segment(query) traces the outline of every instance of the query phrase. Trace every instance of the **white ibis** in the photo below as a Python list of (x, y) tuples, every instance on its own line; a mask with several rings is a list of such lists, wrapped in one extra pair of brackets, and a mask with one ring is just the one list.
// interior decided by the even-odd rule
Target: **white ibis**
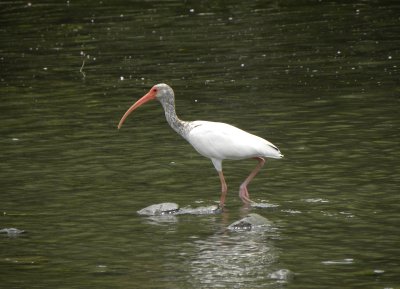
[(255, 168), (240, 186), (239, 195), (242, 201), (247, 205), (251, 203), (247, 186), (263, 166), (265, 162), (265, 158), (270, 158), (279, 159), (283, 157), (280, 151), (275, 145), (264, 139), (225, 123), (205, 121), (183, 121), (178, 118), (175, 109), (175, 100), (174, 93), (171, 87), (162, 83), (153, 86), (150, 91), (136, 102), (125, 112), (118, 125), (119, 130), (130, 113), (143, 104), (151, 100), (158, 100), (162, 105), (165, 112), (166, 119), (170, 126), (193, 146), (197, 152), (206, 157), (210, 158), (219, 175), (222, 189), (221, 190), (220, 205), (221, 209), (224, 205), (227, 192), (227, 188), (222, 169), (222, 160), (229, 159), (233, 160), (253, 158), (259, 161)]

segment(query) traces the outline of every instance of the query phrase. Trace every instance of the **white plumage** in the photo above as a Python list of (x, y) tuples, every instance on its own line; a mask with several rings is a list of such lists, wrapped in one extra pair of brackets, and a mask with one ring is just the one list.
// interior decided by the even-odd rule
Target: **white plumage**
[(222, 160), (227, 159), (235, 160), (252, 158), (257, 157), (275, 158), (275, 159), (283, 157), (282, 155), (277, 147), (268, 141), (262, 138), (244, 131), (231, 125), (225, 123), (205, 121), (194, 121), (192, 123), (193, 127), (186, 137), (189, 143), (202, 155), (209, 158), (213, 161), (215, 167), (218, 171), (222, 171)]
[(171, 127), (191, 144), (197, 152), (206, 157), (211, 159), (219, 175), (221, 183), (221, 190), (220, 207), (224, 206), (225, 199), (227, 192), (227, 186), (222, 171), (222, 162), (225, 158), (234, 160), (252, 158), (257, 159), (259, 163), (242, 184), (239, 191), (239, 196), (246, 205), (252, 202), (249, 197), (247, 186), (265, 163), (264, 158), (273, 158), (278, 159), (284, 157), (277, 147), (268, 141), (262, 138), (225, 123), (204, 121), (195, 121), (189, 122), (180, 120), (176, 114), (174, 93), (171, 87), (165, 84), (157, 84), (151, 88), (149, 92), (132, 105), (126, 112), (119, 122), (118, 128), (120, 128), (129, 114), (138, 107), (147, 102), (154, 99), (159, 100), (164, 109), (166, 118)]

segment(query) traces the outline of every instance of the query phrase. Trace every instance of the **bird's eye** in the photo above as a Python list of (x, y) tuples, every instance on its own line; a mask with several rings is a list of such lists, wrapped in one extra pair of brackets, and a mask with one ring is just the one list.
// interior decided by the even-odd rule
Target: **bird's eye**
[(157, 88), (153, 88), (152, 90), (153, 92), (157, 92)]

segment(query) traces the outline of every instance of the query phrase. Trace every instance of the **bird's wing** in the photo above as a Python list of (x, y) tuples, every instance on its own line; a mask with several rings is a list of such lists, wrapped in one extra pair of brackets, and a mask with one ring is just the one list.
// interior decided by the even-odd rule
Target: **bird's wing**
[(241, 159), (259, 156), (269, 156), (266, 154), (270, 154), (269, 149), (273, 153), (279, 150), (274, 145), (259, 137), (228, 124), (216, 122), (198, 121), (192, 122), (192, 128), (188, 135), (187, 139), (198, 152), (204, 156), (213, 159), (217, 159), (221, 160), (226, 159)]

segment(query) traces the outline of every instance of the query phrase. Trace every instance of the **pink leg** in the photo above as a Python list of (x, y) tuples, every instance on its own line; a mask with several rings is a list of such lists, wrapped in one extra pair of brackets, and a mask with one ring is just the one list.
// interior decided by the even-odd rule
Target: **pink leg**
[(247, 187), (247, 186), (251, 181), (257, 174), (263, 166), (265, 163), (265, 159), (259, 157), (254, 158), (258, 160), (258, 163), (256, 167), (245, 180), (240, 186), (239, 195), (243, 203), (248, 204), (252, 202), (249, 197), (249, 193)]
[(227, 186), (225, 181), (224, 176), (222, 171), (218, 171), (219, 176), (221, 184), (221, 190), (220, 205), (219, 203), (220, 208), (223, 208), (224, 206), (225, 200), (227, 193)]

